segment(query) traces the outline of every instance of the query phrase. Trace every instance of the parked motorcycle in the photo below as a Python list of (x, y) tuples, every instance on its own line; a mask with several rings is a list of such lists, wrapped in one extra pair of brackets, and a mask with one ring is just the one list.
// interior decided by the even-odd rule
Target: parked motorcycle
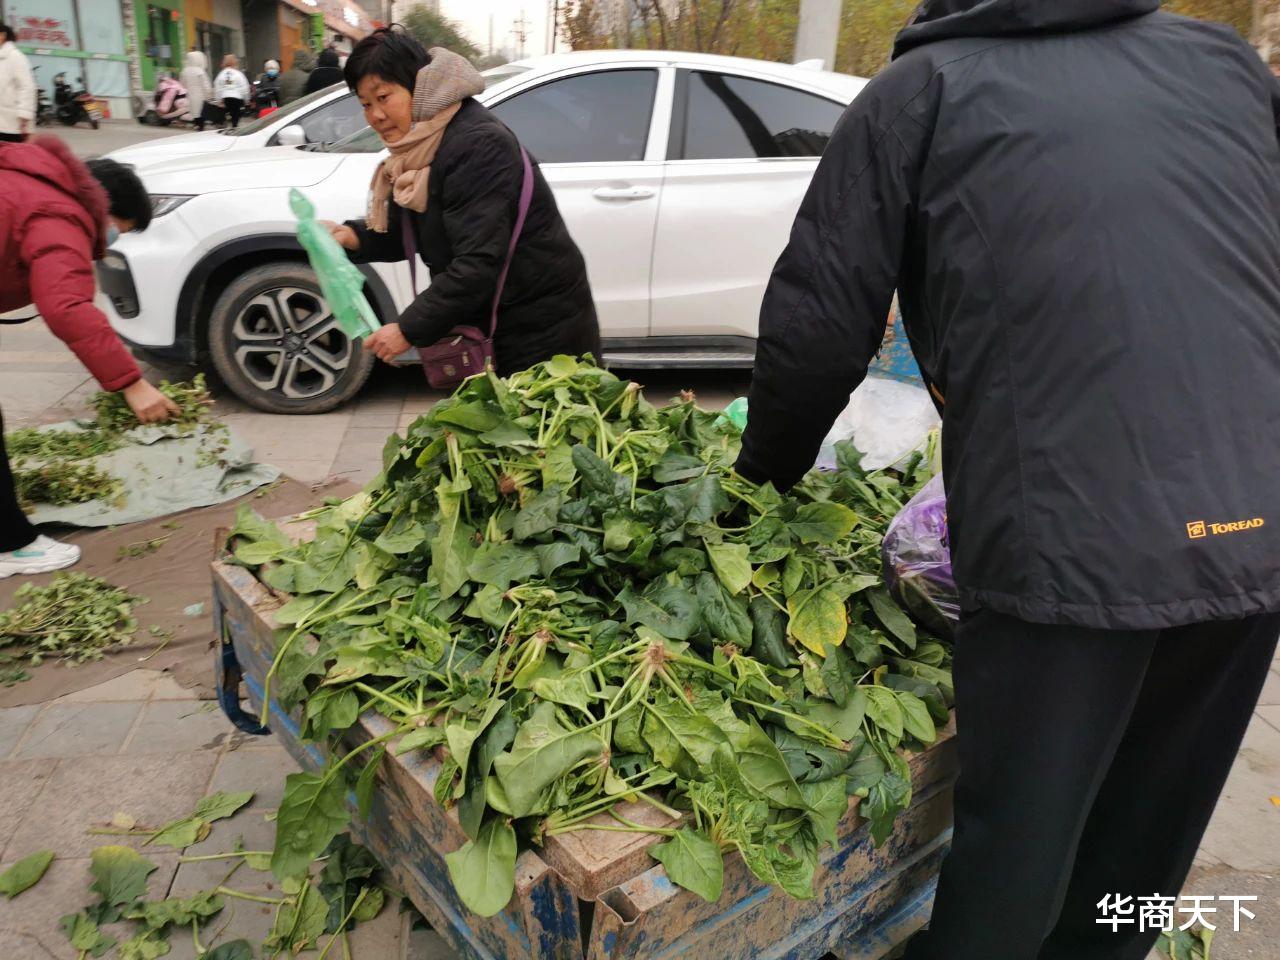
[[(37, 93), (36, 126), (51, 126), (55, 121), (55, 110), (43, 87), (37, 83)], [(39, 70), (39, 65), (33, 68), (33, 74)]]
[(98, 129), (101, 117), (101, 109), (94, 98), (83, 88), (76, 90), (66, 79), (66, 73), (59, 73), (54, 78), (54, 101), (57, 120), (64, 125), (73, 126), (81, 122), (88, 122), (93, 129)]

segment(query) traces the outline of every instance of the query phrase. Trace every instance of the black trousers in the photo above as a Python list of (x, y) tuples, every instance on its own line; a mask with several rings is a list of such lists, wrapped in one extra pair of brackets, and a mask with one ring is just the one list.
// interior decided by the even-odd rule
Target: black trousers
[(14, 482), (3, 438), (4, 429), (2, 413), (0, 416), (0, 553), (19, 549), (33, 542), (37, 536), (37, 531), (23, 513), (18, 504)]
[(0, 133), (0, 142), (25, 142), (27, 138), (27, 135), (16, 133)]
[(230, 125), (233, 129), (238, 127), (244, 102), (238, 98), (224, 97), (223, 102)]
[(1148, 631), (1108, 631), (1034, 624), (983, 611), (964, 621), (957, 634), (954, 668), (960, 771), (955, 793), (955, 833), (951, 852), (943, 864), (930, 928), (911, 942), (903, 960), (1144, 960), (1160, 934), (1101, 925), (1098, 904), (1106, 895), (1178, 897), (1256, 705), (1280, 635), (1280, 614)]

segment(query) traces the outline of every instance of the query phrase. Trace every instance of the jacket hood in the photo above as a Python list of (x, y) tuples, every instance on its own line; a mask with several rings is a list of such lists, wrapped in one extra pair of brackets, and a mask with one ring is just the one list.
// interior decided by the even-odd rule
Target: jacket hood
[(191, 50), (184, 56), (184, 66), (188, 68), (194, 68), (202, 70), (207, 70), (207, 59), (204, 53), (198, 50)]
[(338, 68), (339, 64), (339, 55), (336, 49), (332, 48), (326, 48), (320, 52), (318, 59), (318, 66), (322, 68)]
[(309, 50), (301, 48), (294, 51), (292, 69), (300, 70), (308, 73), (316, 67), (316, 59), (314, 54)]
[(92, 229), (94, 257), (99, 259), (106, 252), (105, 227), (109, 211), (109, 201), (105, 192), (86, 166), (75, 157), (63, 141), (53, 136), (42, 136), (25, 143), (3, 144), (0, 148), (0, 169), (28, 176), (35, 179), (65, 195), (82, 209)]
[(1099, 27), (1115, 21), (1151, 13), (1159, 8), (1161, 0), (925, 0), (896, 39), (893, 54), (895, 58), (915, 47), (939, 40), (964, 37), (992, 37), (1025, 35), (1043, 32), (1063, 33)]

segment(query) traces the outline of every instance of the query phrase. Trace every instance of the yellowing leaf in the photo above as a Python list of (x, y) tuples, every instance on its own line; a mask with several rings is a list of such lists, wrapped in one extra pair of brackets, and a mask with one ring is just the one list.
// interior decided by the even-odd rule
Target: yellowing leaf
[(848, 619), (844, 601), (839, 591), (828, 587), (819, 587), (814, 589), (801, 591), (788, 598), (789, 632), (794, 639), (813, 652), (825, 658), (827, 645), (838, 646), (843, 642), (848, 630)]

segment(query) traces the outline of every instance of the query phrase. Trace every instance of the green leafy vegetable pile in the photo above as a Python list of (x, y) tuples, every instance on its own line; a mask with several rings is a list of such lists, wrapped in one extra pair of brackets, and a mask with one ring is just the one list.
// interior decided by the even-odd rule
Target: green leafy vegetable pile
[[(121, 493), (122, 483), (95, 464), (78, 462), (116, 451), (130, 442), (127, 432), (141, 426), (121, 393), (98, 392), (91, 401), (97, 413), (96, 420), (81, 430), (43, 430), (24, 428), (5, 435), (6, 449), (13, 461), (15, 486), (20, 505), (28, 511), (38, 504), (64, 505), (111, 499)], [(210, 398), (203, 373), (191, 381), (173, 384), (163, 380), (158, 389), (180, 407), (180, 414), (165, 428), (177, 435), (187, 435), (209, 420)], [(219, 426), (224, 434), (208, 448), (200, 450), (201, 464), (215, 462), (227, 446), (225, 427)]]
[(48, 586), (24, 585), (14, 593), (14, 606), (0, 613), (0, 681), (10, 684), (28, 678), (26, 671), (12, 664), (37, 666), (46, 659), (78, 663), (101, 658), (105, 652), (131, 643), (138, 624), (132, 606), (145, 601), (99, 578), (79, 573), (59, 573)]
[(31, 509), (37, 504), (65, 505), (100, 500), (110, 500), (119, 494), (122, 488), (121, 481), (91, 464), (77, 463), (63, 460), (33, 465), (23, 462), (16, 465), (13, 472), (15, 488), (19, 504), (24, 509)]
[[(174, 383), (164, 380), (156, 388), (179, 407), (180, 412), (171, 422), (186, 432), (208, 420), (208, 410), (213, 401), (209, 394), (204, 374), (197, 374), (191, 381)], [(122, 393), (102, 391), (95, 394), (91, 402), (97, 414), (97, 429), (106, 434), (120, 433), (139, 426), (138, 421)]]
[[(758, 877), (799, 897), (809, 897), (818, 856), (856, 796), (878, 844), (911, 799), (910, 772), (901, 751), (933, 743), (952, 699), (948, 649), (917, 631), (881, 584), (879, 547), (887, 522), (929, 477), (928, 459), (918, 455), (904, 472), (865, 473), (852, 446), (841, 446), (838, 473), (810, 475), (786, 497), (735, 474), (736, 429), (686, 399), (654, 409), (635, 384), (566, 356), (508, 378), (475, 377), (385, 447), (383, 474), (364, 493), (317, 511), (315, 540), (297, 545), (274, 526), (244, 511), (232, 535), (234, 557), (294, 599), (276, 613), (283, 630), (266, 684), (271, 699), (304, 712), (304, 737), (334, 744), (371, 707), (396, 722), (395, 731), (336, 758), (325, 772), (290, 774), (278, 819), (272, 867), (280, 879), (294, 878), (349, 820), (345, 794), (353, 786), (364, 816), (384, 751), (444, 748), (447, 757), (435, 791), (441, 803), (454, 804), (469, 841), (447, 860), (459, 897), (482, 916), (501, 911), (511, 895), (518, 847), (574, 829), (639, 830), (666, 838), (650, 849), (674, 881), (713, 901), (721, 894), (724, 853), (736, 850)], [(632, 824), (612, 810), (623, 799), (649, 802), (683, 821), (667, 830)]]

